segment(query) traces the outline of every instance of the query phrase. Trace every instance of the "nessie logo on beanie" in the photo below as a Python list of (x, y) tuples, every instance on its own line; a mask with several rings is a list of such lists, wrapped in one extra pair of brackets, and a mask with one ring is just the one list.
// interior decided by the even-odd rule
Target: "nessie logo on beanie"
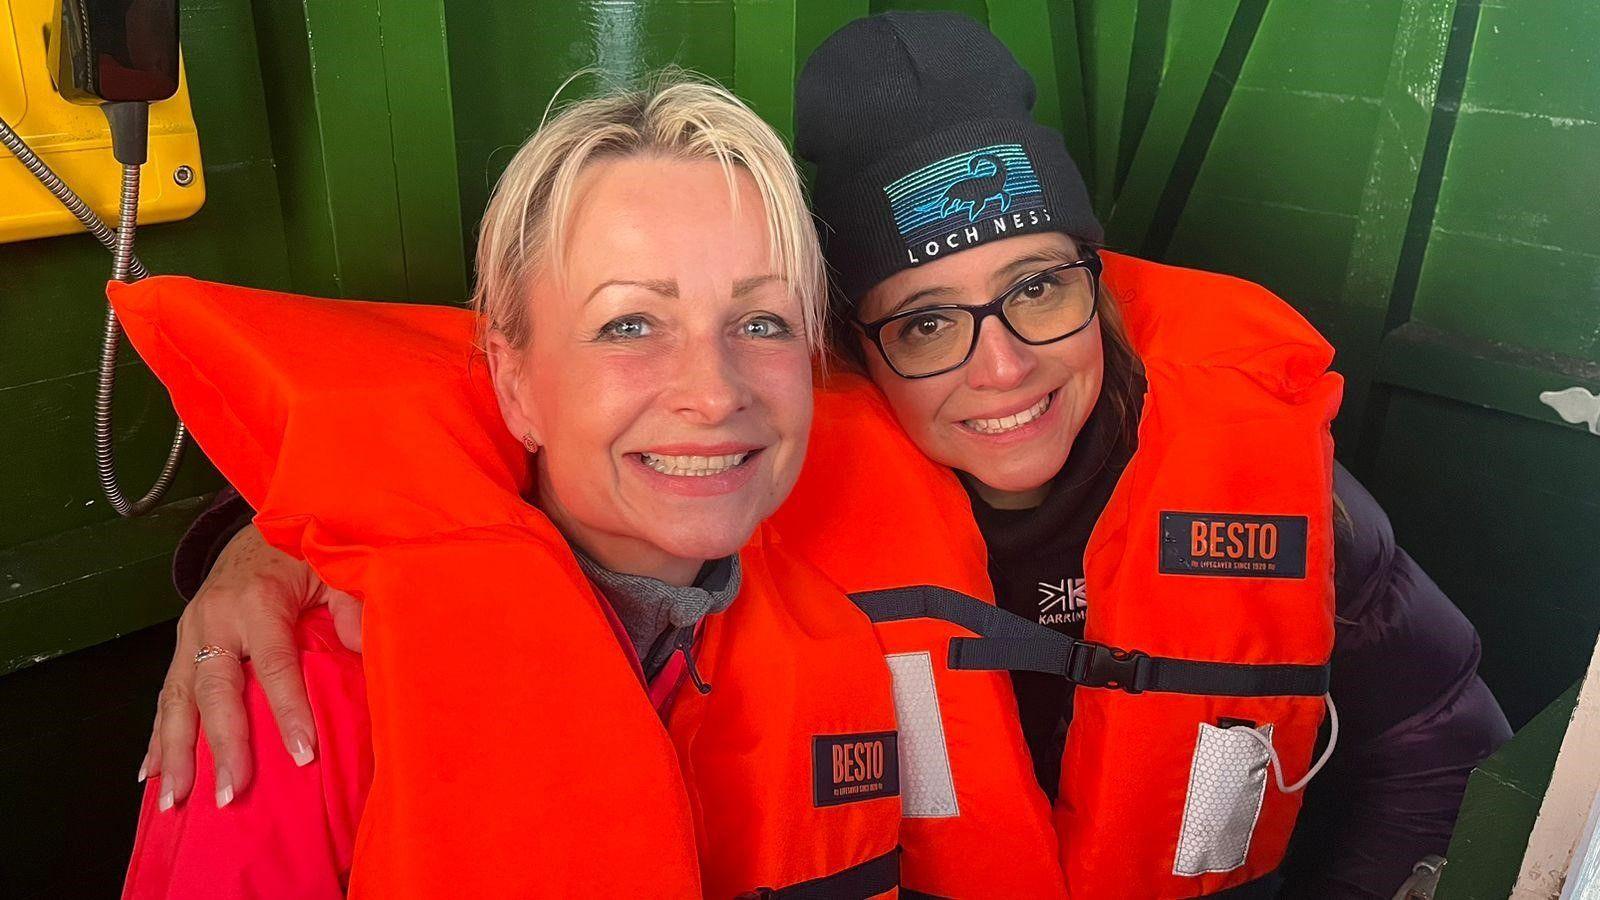
[(905, 240), (909, 264), (915, 265), (944, 254), (997, 238), (1049, 227), (1051, 217), (1032, 163), (1020, 144), (1000, 144), (950, 156), (900, 178), (884, 188), (899, 235)]

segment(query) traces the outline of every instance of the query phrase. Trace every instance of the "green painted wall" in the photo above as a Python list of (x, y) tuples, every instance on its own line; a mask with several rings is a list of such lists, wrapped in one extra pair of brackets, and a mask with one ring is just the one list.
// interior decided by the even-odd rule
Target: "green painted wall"
[[(6, 422), (0, 447), (0, 673), (171, 617), (180, 607), (163, 577), (172, 544), (194, 513), (194, 498), (215, 488), (217, 480), (200, 454), (190, 451), (169, 496), (175, 503), (142, 521), (119, 521), (102, 496), (94, 473), (91, 410), (110, 256), (92, 237), (80, 236), (0, 245), (0, 421)], [(288, 286), (290, 271), (255, 33), (247, 3), (235, 0), (186, 10), (182, 24), (187, 72), (202, 148), (208, 194), (206, 206), (190, 220), (141, 230), (136, 250), (152, 272), (178, 272), (260, 286)], [(142, 495), (159, 469), (176, 422), (164, 395), (132, 352), (123, 353), (116, 407), (118, 462), (129, 494)]]
[[(1470, 616), (1484, 637), (1483, 673), (1516, 725), (1526, 721), (1580, 675), (1600, 627), (1600, 552), (1600, 436), (1561, 420), (1538, 394), (1578, 386), (1600, 393), (1600, 165), (1600, 9), (1579, 0), (1523, 4), (1386, 0), (1242, 3), (1175, 4), (1164, 56), (1131, 54), (1130, 71), (1158, 64), (1164, 71), (1129, 174), (1107, 207), (1114, 242), (1172, 262), (1233, 273), (1267, 284), (1297, 306), (1335, 342), (1350, 386), (1337, 429), (1341, 454), (1387, 507), (1401, 542)], [(1128, 15), (1127, 3), (1091, 4)], [(1214, 53), (1210, 72), (1195, 63)]]

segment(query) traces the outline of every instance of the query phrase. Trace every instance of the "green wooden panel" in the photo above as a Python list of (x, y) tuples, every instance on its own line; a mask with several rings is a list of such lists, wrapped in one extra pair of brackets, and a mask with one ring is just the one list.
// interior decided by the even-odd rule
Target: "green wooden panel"
[(802, 3), (795, 0), (736, 0), (734, 7), (734, 76), (730, 87), (792, 145), (794, 125), (794, 87), (800, 70), (810, 53), (839, 27), (871, 12), (868, 0), (810, 0)]
[(1050, 0), (990, 0), (986, 7), (990, 29), (1012, 52), (1033, 78), (1037, 94), (1034, 119), (1059, 131), (1064, 128), (1064, 112), (1060, 94), (1062, 81), (1057, 68), (1058, 64), (1077, 65), (1075, 52), (1058, 57), (1055, 50)]
[(1587, 429), (1581, 424), (1565, 422), (1540, 396), (1546, 392), (1563, 390), (1576, 386), (1600, 394), (1600, 363), (1538, 352), (1502, 342), (1486, 341), (1442, 330), (1414, 321), (1399, 327), (1384, 339), (1377, 375), (1383, 382), (1524, 417), (1533, 421), (1582, 432)]
[[(1452, 144), (1434, 228), (1439, 232), (1472, 231), (1496, 235), (1511, 248), (1524, 245), (1593, 257), (1600, 254), (1600, 212), (1590, 200), (1600, 192), (1600, 167), (1574, 165), (1574, 161), (1600, 157), (1600, 121), (1527, 113), (1523, 109), (1493, 110), (1472, 104), (1474, 85), (1469, 85)], [(1600, 95), (1599, 75), (1592, 91)]]
[(870, 0), (795, 0), (797, 8), (794, 51), (797, 69), (803, 66), (810, 54), (829, 36), (840, 27), (853, 20), (870, 14), (872, 10)]
[[(1318, 327), (1329, 328), (1353, 237), (1391, 49), (1395, 44), (1399, 3), (1380, 0), (1365, 3), (1307, 4), (1278, 1), (1267, 4), (1238, 74), (1185, 205), (1158, 211), (1156, 220), (1182, 211), (1165, 257), (1172, 262), (1226, 271), (1267, 284), (1309, 315)], [(1237, 267), (1244, 257), (1256, 262), (1250, 269)], [(1227, 251), (1228, 245), (1254, 245)]]
[[(0, 419), (8, 422), (18, 440), (15, 453), (7, 441), (4, 466), (0, 466), (0, 504), (9, 514), (0, 516), (0, 548), (102, 521), (112, 515), (96, 477), (90, 412), (95, 392), (96, 373), (89, 372), (0, 390)], [(153, 481), (167, 455), (176, 419), (166, 394), (130, 350), (127, 364), (119, 366), (114, 412), (118, 469), (126, 492), (142, 494)], [(217, 481), (202, 456), (191, 446), (169, 495), (177, 499), (215, 490)]]
[(1600, 193), (1600, 167), (1573, 163), (1600, 155), (1600, 55), (1594, 48), (1600, 33), (1600, 8), (1571, 1), (1540, 4), (1482, 5), (1452, 140), (1411, 311), (1416, 319), (1452, 332), (1593, 360), (1600, 360), (1600, 296), (1592, 287), (1600, 281), (1600, 211), (1591, 199)]
[[(334, 222), (328, 212), (332, 201), (328, 193), (326, 164), (320, 151), (321, 129), (314, 102), (315, 82), (310, 62), (310, 40), (299, 4), (254, 4), (255, 30), (260, 48), (258, 64), (267, 95), (257, 101), (255, 110), (270, 115), (268, 154), (273, 159), (275, 181), (280, 188), (283, 219), (288, 227), (283, 234), (293, 273), (289, 287), (299, 292), (325, 296), (340, 296)], [(397, 237), (392, 235), (388, 245), (395, 245)]]
[(1453, 7), (1430, 0), (1407, 0), (1402, 4), (1393, 52), (1378, 108), (1378, 123), (1362, 189), (1346, 274), (1329, 334), (1338, 351), (1337, 366), (1347, 378), (1344, 405), (1334, 434), (1341, 447), (1352, 448), (1359, 442), (1380, 343), (1390, 323), (1390, 296), (1399, 274), (1412, 215), (1421, 213), (1416, 201), (1435, 119), (1433, 109), (1441, 84), (1455, 16)]
[(727, 84), (735, 82), (734, 36), (736, 28), (733, 0), (669, 0), (617, 2), (553, 0), (525, 3), (495, 3), (482, 0), (446, 0), (444, 7), (447, 28), (458, 187), (464, 246), (473, 248), (476, 225), (487, 202), (490, 188), (524, 139), (538, 126), (557, 89), (577, 70), (591, 68), (600, 77), (580, 79), (567, 96), (581, 96), (603, 80), (635, 79), (669, 63), (692, 69)]
[(90, 525), (0, 551), (0, 675), (175, 617), (183, 605), (168, 576), (173, 545), (205, 504), (203, 497), (170, 503), (142, 517)]
[(402, 237), (405, 283), (401, 298), (419, 301), (460, 301), (467, 293), (467, 272), (463, 245), (447, 44), (442, 0), (380, 0), (380, 38), (384, 51), (384, 69), (395, 186)]
[(794, 85), (799, 63), (796, 57), (797, 31), (795, 0), (745, 0), (735, 4), (735, 29), (733, 37), (735, 50), (734, 77), (731, 88), (765, 118), (792, 145), (794, 114)]
[[(1580, 0), (1545, 0), (1519, 3), (1483, 3), (1469, 91), (1471, 105), (1488, 110), (1516, 110), (1530, 116), (1600, 120), (1600, 46), (1594, 37), (1600, 30), (1600, 6)], [(1566, 123), (1551, 122), (1554, 128)]]
[[(1350, 98), (1380, 96), (1395, 49), (1394, 40), (1402, 4), (1391, 0), (1338, 0), (1334, 2), (1308, 2), (1304, 0), (1271, 0), (1253, 45), (1250, 58), (1240, 76), (1241, 86), (1309, 95), (1338, 94)], [(1440, 15), (1442, 4), (1435, 2), (1433, 14)]]
[[(1210, 150), (1194, 194), (1227, 197), (1264, 205), (1271, 204), (1354, 218), (1365, 174), (1361, 167), (1349, 165), (1351, 159), (1365, 159), (1377, 121), (1377, 103), (1371, 98), (1337, 98), (1291, 94), (1242, 84), (1236, 87)], [(1180, 230), (1216, 224), (1193, 222), (1186, 217)], [(1346, 247), (1329, 248), (1342, 253)]]
[(299, 4), (256, 4), (256, 23), (262, 39), (262, 62), (297, 291), (321, 295), (379, 298), (460, 299), (466, 289), (457, 193), (451, 177), (455, 153), (441, 8), (435, 3), (391, 2), (385, 15), (378, 0), (308, 0)]
[(1113, 196), (1120, 194), (1135, 154), (1139, 147), (1153, 107), (1165, 77), (1171, 22), (1171, 0), (1137, 0), (1133, 34), (1130, 50), (1127, 89), (1122, 110), (1112, 188)]
[(1084, 62), (1081, 51), (1076, 0), (1058, 0), (1049, 4), (1050, 35), (1054, 45), (1062, 128), (1065, 145), (1081, 172), (1087, 179), (1092, 173), (1094, 160), (1084, 81)]
[(1529, 722), (1505, 745), (1471, 775), (1447, 855), (1447, 863), (1435, 895), (1440, 900), (1503, 900), (1511, 895), (1526, 847), (1577, 701), (1578, 685), (1574, 685)]
[(1590, 589), (1600, 572), (1592, 538), (1600, 529), (1600, 442), (1582, 426), (1565, 423), (1539, 399), (1542, 392), (1600, 385), (1600, 242), (1592, 198), (1600, 189), (1600, 171), (1583, 162), (1600, 154), (1600, 123), (1593, 118), (1600, 79), (1593, 68), (1600, 16), (1592, 5), (1572, 0), (1535, 4), (1493, 4), (1458, 0), (1439, 77), (1439, 88), (1384, 324), (1387, 330), (1365, 410), (1358, 471), (1375, 483), (1411, 550), (1476, 623), (1484, 640), (1483, 674), (1515, 724), (1525, 720), (1581, 673), (1600, 623), (1600, 606)]
[[(1457, 334), (1581, 358), (1596, 359), (1600, 300), (1591, 288), (1600, 272), (1600, 244), (1593, 232), (1600, 219), (1586, 196), (1600, 187), (1595, 167), (1572, 164), (1600, 151), (1600, 124), (1590, 118), (1600, 77), (1574, 68), (1587, 52), (1573, 34), (1600, 36), (1600, 16), (1590, 5), (1573, 2), (1508, 6), (1463, 2), (1458, 40), (1469, 48), (1446, 64), (1454, 95), (1439, 117), (1449, 124), (1448, 159), (1441, 161), (1430, 198), (1432, 216), (1413, 225), (1414, 243), (1411, 284), (1401, 281), (1391, 325), (1412, 318)], [(1529, 42), (1544, 32), (1558, 37), (1534, 50)]]
[(876, 13), (899, 10), (922, 11), (947, 11), (960, 13), (987, 24), (989, 12), (989, 4), (984, 0), (870, 0), (871, 13)]
[(1600, 361), (1600, 355), (1600, 253), (1600, 165), (1574, 165), (1575, 160), (1600, 159), (1600, 121), (1563, 126), (1519, 111), (1491, 112), (1465, 107), (1460, 115), (1412, 315), (1437, 327)]
[(337, 2), (309, 1), (297, 4), (255, 4), (256, 18), (262, 44), (261, 62), (265, 79), (296, 290), (323, 296), (377, 297), (403, 295), (404, 247), (392, 164), (393, 145), (385, 115), (387, 100), (376, 0)]
[(1594, 553), (1594, 535), (1600, 532), (1600, 441), (1582, 429), (1563, 428), (1422, 393), (1394, 389), (1378, 436), (1376, 462), (1368, 482), (1392, 518), (1397, 539), (1471, 619), (1483, 638), (1482, 672), (1515, 727), (1525, 722), (1583, 673), (1600, 627), (1600, 605), (1595, 602), (1594, 585), (1600, 584), (1600, 554)]
[(1121, 151), (1120, 144), (1138, 14), (1137, 4), (1107, 0), (1079, 0), (1076, 6), (1079, 49), (1083, 65), (1085, 95), (1092, 149), (1090, 164), (1082, 166), (1097, 213), (1106, 219), (1115, 199), (1116, 173)]
[(1184, 216), (1164, 259), (1171, 263), (1239, 275), (1267, 286), (1307, 316), (1313, 324), (1324, 329), (1335, 313), (1328, 292), (1344, 278), (1345, 256), (1341, 251), (1350, 244), (1356, 223), (1351, 216), (1292, 204), (1198, 192), (1187, 197)]
[[(1524, 347), (1600, 361), (1600, 291), (1600, 255), (1551, 245), (1538, 246), (1521, 243), (1503, 232), (1452, 231), (1437, 226), (1429, 240), (1413, 318), (1445, 330)], [(1584, 236), (1572, 233), (1572, 242), (1584, 241)]]
[(1172, 34), (1168, 38), (1159, 94), (1152, 97), (1148, 116), (1134, 144), (1125, 147), (1127, 164), (1107, 226), (1107, 243), (1154, 257), (1163, 256), (1174, 222), (1189, 198), (1189, 190), (1214, 138), (1216, 128), (1266, 5), (1264, 0), (1237, 1), (1185, 4), (1173, 20)]

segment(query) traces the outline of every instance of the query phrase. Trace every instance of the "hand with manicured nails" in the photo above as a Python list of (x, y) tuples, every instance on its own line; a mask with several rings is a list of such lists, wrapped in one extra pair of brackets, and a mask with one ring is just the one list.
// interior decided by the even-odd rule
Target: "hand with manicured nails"
[[(294, 638), (295, 623), (305, 610), (327, 603), (340, 640), (353, 651), (361, 650), (361, 603), (348, 594), (326, 586), (307, 564), (269, 546), (252, 524), (238, 533), (227, 545), (195, 597), (178, 621), (176, 650), (159, 697), (156, 720), (138, 780), (159, 775), (163, 783), (158, 806), (164, 811), (186, 799), (194, 783), (197, 714), (214, 755), (218, 806), (224, 806), (248, 786), (252, 773), (243, 691), (245, 682), (242, 661), (250, 661), (268, 699), (286, 748), (299, 766), (315, 757), (316, 735)], [(195, 664), (195, 653), (209, 645), (230, 651)]]

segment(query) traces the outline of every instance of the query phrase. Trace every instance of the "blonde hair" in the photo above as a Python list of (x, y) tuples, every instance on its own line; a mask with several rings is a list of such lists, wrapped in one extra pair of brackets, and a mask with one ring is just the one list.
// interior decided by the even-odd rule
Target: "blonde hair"
[(483, 329), (500, 332), (514, 346), (523, 346), (529, 335), (528, 286), (540, 272), (560, 273), (574, 192), (583, 169), (592, 161), (646, 155), (682, 160), (711, 160), (721, 164), (736, 205), (735, 166), (750, 174), (762, 198), (773, 266), (803, 307), (805, 337), (813, 347), (819, 346), (825, 319), (826, 290), (822, 257), (802, 187), (790, 153), (777, 133), (738, 98), (720, 86), (669, 68), (643, 88), (617, 90), (572, 103), (544, 123), (520, 148), (498, 181), (483, 218), (477, 252), (477, 279), (471, 303)]

